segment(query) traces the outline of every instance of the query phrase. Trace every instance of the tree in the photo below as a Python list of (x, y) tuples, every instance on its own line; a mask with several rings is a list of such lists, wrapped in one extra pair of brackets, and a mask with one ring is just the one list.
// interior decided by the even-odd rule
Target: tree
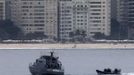
[(86, 37), (86, 31), (83, 30), (81, 34), (83, 37)]
[(72, 37), (74, 36), (74, 32), (70, 32), (69, 35), (69, 37), (73, 38)]
[(81, 36), (81, 32), (78, 28), (75, 32), (75, 35), (79, 36), (80, 34)]
[(98, 39), (105, 39), (107, 37), (102, 33), (98, 32), (94, 34), (96, 35), (93, 36), (93, 38)]
[(37, 39), (42, 39), (47, 38), (49, 37), (43, 34), (45, 33), (39, 32), (35, 32), (33, 33), (29, 33), (25, 35), (25, 39), (30, 39), (28, 40)]
[(17, 39), (20, 32), (21, 33), (22, 33), (21, 29), (14, 25), (12, 21), (10, 20), (1, 20), (0, 23), (0, 34), (1, 32), (0, 37), (2, 39)]
[(86, 31), (77, 29), (77, 30), (74, 31), (69, 33), (70, 39), (71, 37), (73, 42), (75, 40), (80, 41), (84, 41), (84, 40), (86, 36)]
[(9, 37), (8, 33), (6, 31), (1, 28), (0, 29), (0, 39), (2, 40), (10, 38)]

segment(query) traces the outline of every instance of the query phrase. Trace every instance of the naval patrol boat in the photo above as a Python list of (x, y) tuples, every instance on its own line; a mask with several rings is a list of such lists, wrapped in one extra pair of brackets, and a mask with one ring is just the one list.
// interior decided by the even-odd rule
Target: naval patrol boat
[(32, 62), (29, 66), (29, 69), (32, 75), (64, 75), (64, 71), (61, 61), (59, 61), (59, 57), (54, 56), (54, 52), (50, 52), (50, 55), (42, 55), (40, 58), (36, 59), (36, 60), (32, 65)]

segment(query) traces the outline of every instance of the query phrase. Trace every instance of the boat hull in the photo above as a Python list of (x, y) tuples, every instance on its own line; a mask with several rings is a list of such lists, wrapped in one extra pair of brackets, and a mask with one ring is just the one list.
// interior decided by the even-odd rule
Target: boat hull
[(97, 74), (100, 75), (121, 75), (121, 73), (109, 73), (102, 71), (96, 70)]
[(32, 75), (64, 75), (64, 72), (49, 72), (45, 73), (39, 73), (41, 74), (37, 73), (32, 73)]
[(32, 75), (64, 75), (64, 71), (62, 70), (58, 70), (50, 69), (52, 70), (48, 69), (43, 71), (38, 71), (34, 69), (35, 70), (32, 70), (30, 71)]

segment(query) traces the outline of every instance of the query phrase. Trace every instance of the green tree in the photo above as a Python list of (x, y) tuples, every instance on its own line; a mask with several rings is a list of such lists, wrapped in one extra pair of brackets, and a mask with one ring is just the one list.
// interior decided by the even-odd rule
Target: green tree
[(1, 20), (0, 23), (0, 31), (1, 35), (0, 33), (0, 38), (5, 39), (18, 39), (19, 36), (17, 36), (21, 33), (22, 33), (21, 29), (14, 25), (12, 21), (10, 20)]
[(86, 35), (86, 31), (83, 30), (81, 34), (84, 38), (85, 37), (88, 35)]
[(93, 36), (93, 38), (98, 39), (105, 39), (107, 37), (102, 33), (98, 32), (94, 34), (96, 35)]
[(36, 39), (40, 39), (49, 38), (45, 35), (43, 34), (45, 33), (39, 32), (35, 32), (33, 33), (29, 33), (25, 35), (25, 39), (30, 39), (28, 40)]
[(84, 40), (86, 36), (86, 31), (77, 29), (77, 30), (74, 31), (69, 33), (69, 35), (72, 39), (73, 42), (75, 40), (80, 41), (84, 41)]
[(0, 29), (0, 40), (8, 39), (9, 37), (9, 36), (6, 31), (1, 28)]

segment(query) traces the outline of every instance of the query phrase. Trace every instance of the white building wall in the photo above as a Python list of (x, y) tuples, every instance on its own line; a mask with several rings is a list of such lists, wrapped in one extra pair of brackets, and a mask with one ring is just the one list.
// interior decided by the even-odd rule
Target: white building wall
[(59, 6), (59, 29), (60, 39), (71, 39), (69, 37), (69, 33), (73, 31), (73, 4), (71, 0), (67, 0), (65, 1), (60, 1)]
[(56, 37), (57, 39), (57, 8), (58, 10), (57, 5), (57, 0), (13, 0), (12, 3), (12, 7), (11, 11), (12, 17), (12, 21), (23, 30), (25, 34), (30, 33), (38, 32), (43, 33), (51, 38)]
[[(66, 31), (71, 32), (73, 32), (78, 29), (81, 30), (82, 30), (86, 31), (87, 37), (88, 38), (92, 37), (94, 34), (99, 32), (104, 34), (104, 35), (108, 36), (110, 35), (111, 25), (111, 15), (110, 11), (111, 5), (111, 0), (81, 0), (83, 1), (79, 0), (72, 0), (66, 1), (62, 0), (64, 1), (60, 1), (60, 8), (62, 10), (66, 10), (67, 8), (67, 6), (61, 6), (61, 5), (65, 5), (65, 4), (69, 6), (69, 4), (72, 4), (68, 10), (73, 11), (71, 12), (64, 12), (60, 11), (61, 14), (60, 15), (60, 21), (64, 21), (63, 20), (61, 17), (64, 17), (62, 14), (67, 14), (71, 13), (73, 15), (66, 15), (65, 17), (69, 17), (71, 18), (69, 19), (64, 19), (67, 21), (71, 21), (72, 29), (70, 30), (59, 30), (63, 32), (60, 32), (60, 35), (66, 35), (66, 38), (70, 38), (68, 33), (66, 33)], [(60, 23), (60, 28), (64, 29), (68, 28), (65, 26), (63, 27), (62, 25), (66, 23)], [(60, 37), (66, 39), (62, 36), (60, 36)], [(68, 23), (67, 25), (69, 25)]]
[(89, 0), (90, 5), (89, 3), (90, 8), (89, 13), (90, 15), (89, 20), (90, 18), (89, 25), (90, 23), (89, 28), (91, 35), (91, 36), (95, 34), (96, 33), (100, 32), (101, 33), (105, 33), (103, 34), (107, 36), (111, 34), (110, 33), (111, 27), (110, 29), (111, 21), (111, 12), (110, 14), (111, 10), (110, 12), (111, 8), (110, 10), (111, 7), (110, 2), (111, 4), (110, 0)]
[(45, 27), (45, 31), (47, 35), (53, 38), (53, 36), (57, 38), (58, 36), (58, 0), (43, 0), (45, 1), (44, 4), (45, 2), (44, 6), (45, 8), (44, 12), (45, 16), (44, 14), (45, 18), (45, 25), (46, 23)]
[(88, 24), (89, 20), (88, 18), (89, 16), (89, 8), (88, 3), (87, 3), (80, 1), (76, 1), (78, 2), (72, 2), (76, 4), (74, 5), (73, 6), (73, 19), (74, 31), (77, 30), (83, 30), (87, 32), (88, 32), (88, 28), (89, 22)]

